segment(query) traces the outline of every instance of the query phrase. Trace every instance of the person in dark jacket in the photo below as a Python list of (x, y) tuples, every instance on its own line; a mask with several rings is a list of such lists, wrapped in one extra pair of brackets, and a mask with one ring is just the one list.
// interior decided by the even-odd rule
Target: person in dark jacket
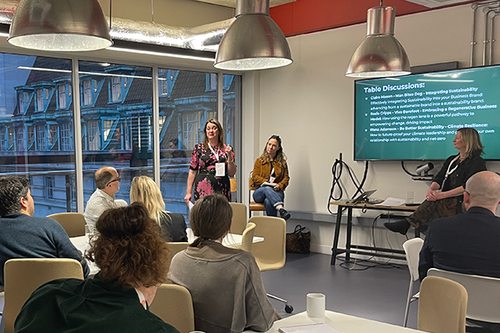
[(455, 139), (453, 140), (454, 146), (460, 154), (451, 156), (447, 159), (429, 187), (426, 195), (426, 199), (413, 214), (402, 220), (390, 223), (384, 223), (384, 226), (391, 231), (400, 233), (405, 235), (411, 226), (425, 233), (428, 227), (433, 220), (438, 218), (451, 216), (462, 213), (462, 203), (465, 184), (470, 177), (478, 172), (487, 170), (485, 162), (481, 157), (483, 153), (483, 147), (478, 132), (473, 128), (459, 128), (456, 133)]
[(67, 258), (74, 259), (80, 262), (86, 277), (90, 271), (86, 261), (71, 242), (66, 232), (58, 222), (50, 218), (40, 217), (33, 217), (35, 209), (28, 179), (17, 176), (5, 176), (0, 178), (0, 285), (4, 285), (4, 265), (7, 260), (15, 258)]
[(105, 211), (96, 222), (97, 233), (90, 240), (90, 249), (85, 256), (96, 264), (101, 271), (92, 279), (83, 280), (73, 279), (60, 279), (44, 284), (33, 293), (24, 305), (15, 322), (15, 333), (45, 332), (58, 333), (66, 332), (79, 333), (89, 332), (96, 333), (140, 333), (144, 332), (155, 333), (179, 333), (176, 329), (163, 321), (149, 311), (149, 306), (153, 301), (158, 285), (165, 282), (170, 251), (160, 234), (158, 224), (150, 218), (147, 209), (140, 203), (134, 203), (129, 206)]

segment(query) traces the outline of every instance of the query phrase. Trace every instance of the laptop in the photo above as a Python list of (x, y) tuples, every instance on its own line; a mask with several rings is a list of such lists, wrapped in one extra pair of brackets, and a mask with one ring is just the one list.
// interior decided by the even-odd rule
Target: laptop
[(354, 204), (366, 202), (370, 201), (369, 200), (368, 198), (374, 193), (376, 192), (376, 188), (375, 190), (370, 190), (362, 192), (362, 193), (355, 198), (349, 201), (347, 201), (347, 203)]

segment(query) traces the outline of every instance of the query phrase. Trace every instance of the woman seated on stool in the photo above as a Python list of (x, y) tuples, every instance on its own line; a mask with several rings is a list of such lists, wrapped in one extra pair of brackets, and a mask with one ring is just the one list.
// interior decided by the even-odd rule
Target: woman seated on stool
[(169, 278), (172, 282), (186, 287), (190, 292), (193, 300), (196, 330), (221, 333), (241, 332), (245, 330), (264, 331), (269, 330), (275, 319), (281, 319), (268, 300), (261, 278), (260, 271), (252, 254), (239, 249), (227, 248), (221, 244), (222, 240), (229, 232), (231, 226), (232, 210), (225, 196), (218, 194), (212, 194), (203, 197), (197, 201), (191, 210), (190, 223), (194, 233), (197, 238), (187, 249), (175, 255), (171, 261)]
[(91, 240), (90, 249), (86, 255), (87, 259), (93, 261), (101, 270), (93, 279), (80, 280), (76, 279), (60, 279), (44, 284), (33, 293), (20, 311), (15, 323), (15, 332), (24, 333), (50, 332), (95, 333), (133, 333), (152, 332), (179, 333), (176, 329), (147, 310), (156, 295), (157, 286), (166, 280), (167, 268), (170, 252), (164, 239), (161, 237), (157, 223), (149, 217), (149, 213), (141, 203), (134, 203), (130, 206), (106, 210), (99, 218), (96, 224), (97, 233)]
[(289, 177), (285, 154), (284, 154), (281, 142), (281, 138), (276, 135), (272, 135), (268, 140), (261, 156), (256, 160), (252, 173), (250, 189), (255, 191), (253, 195), (254, 201), (258, 203), (264, 203), (267, 216), (276, 216), (279, 211), (280, 217), (286, 220), (290, 219), (290, 214), (284, 209), (284, 191), (289, 182)]
[(165, 211), (165, 203), (158, 185), (150, 178), (146, 176), (133, 177), (130, 190), (130, 202), (140, 202), (145, 205), (151, 218), (157, 222), (160, 226), (164, 240), (172, 242), (187, 242), (186, 225), (185, 220), (183, 215), (179, 213), (171, 213)]

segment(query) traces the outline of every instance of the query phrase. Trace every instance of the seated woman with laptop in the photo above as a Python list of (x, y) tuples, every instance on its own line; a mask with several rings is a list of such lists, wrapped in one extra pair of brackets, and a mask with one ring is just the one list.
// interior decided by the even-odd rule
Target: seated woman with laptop
[(240, 332), (245, 330), (266, 331), (270, 329), (275, 319), (281, 319), (268, 300), (261, 278), (260, 271), (252, 254), (239, 249), (227, 248), (221, 244), (222, 239), (228, 234), (231, 226), (232, 210), (225, 196), (218, 194), (212, 194), (203, 197), (197, 201), (191, 210), (190, 223), (194, 234), (198, 238), (185, 250), (175, 255), (171, 261), (169, 277), (172, 282), (186, 287), (192, 295), (195, 317), (195, 328), (202, 331), (223, 333)]

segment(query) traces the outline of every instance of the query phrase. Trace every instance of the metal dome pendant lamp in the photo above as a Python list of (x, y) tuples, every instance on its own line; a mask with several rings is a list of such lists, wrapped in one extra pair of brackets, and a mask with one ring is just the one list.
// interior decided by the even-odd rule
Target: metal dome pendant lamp
[(237, 0), (236, 7), (236, 19), (228, 29), (222, 39), (217, 52), (214, 67), (218, 69), (248, 71), (274, 68), (288, 65), (292, 63), (291, 52), (288, 44), (284, 35), (278, 26), (269, 15), (269, 0)]
[(348, 68), (345, 75), (351, 77), (364, 78), (385, 77), (406, 75), (411, 73), (409, 59), (403, 47), (394, 36), (395, 8), (388, 6), (384, 7), (381, 0), (380, 6), (368, 9), (367, 24), (367, 36), (352, 55)]
[(97, 0), (21, 0), (14, 14), (10, 28), (8, 42), (13, 45), (25, 48), (52, 51), (87, 51), (103, 49), (113, 44), (109, 32), (109, 28), (101, 8)]

